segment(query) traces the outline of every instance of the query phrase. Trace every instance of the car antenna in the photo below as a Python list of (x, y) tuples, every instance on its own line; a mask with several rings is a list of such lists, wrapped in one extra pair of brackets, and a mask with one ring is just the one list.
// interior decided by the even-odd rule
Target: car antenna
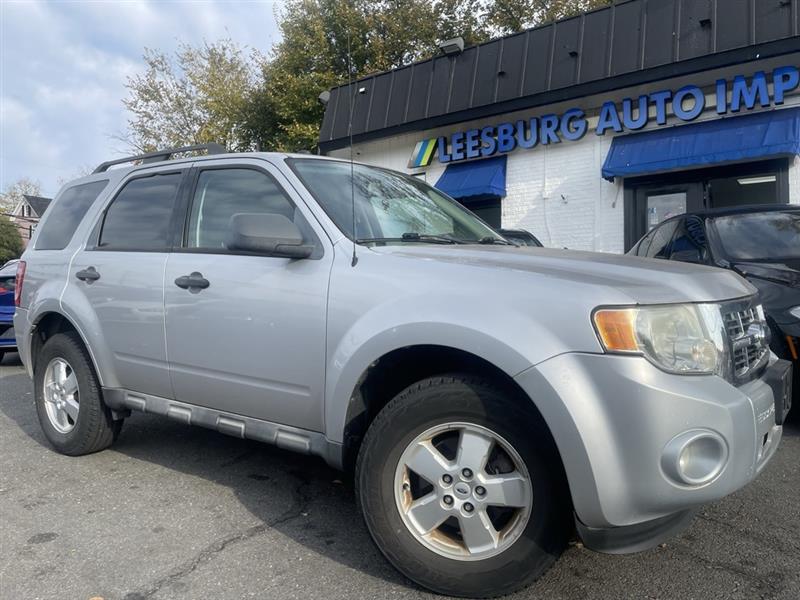
[(355, 195), (354, 174), (353, 145), (353, 133), (352, 129), (354, 102), (353, 99), (354, 95), (353, 91), (352, 72), (351, 35), (350, 29), (348, 28), (347, 42), (348, 46), (347, 50), (348, 80), (349, 110), (348, 132), (349, 142), (349, 154), (351, 181), (351, 199), (353, 234), (353, 250), (352, 254), (351, 267), (355, 267), (358, 261), (356, 250), (357, 243), (356, 220)]

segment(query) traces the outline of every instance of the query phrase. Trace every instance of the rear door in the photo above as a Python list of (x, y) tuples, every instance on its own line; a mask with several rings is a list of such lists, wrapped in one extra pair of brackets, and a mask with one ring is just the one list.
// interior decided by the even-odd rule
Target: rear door
[(105, 341), (112, 354), (115, 371), (119, 386), (126, 389), (167, 398), (173, 397), (166, 355), (164, 332), (164, 272), (169, 251), (173, 244), (177, 225), (177, 199), (187, 170), (172, 166), (134, 173), (122, 182), (118, 190), (104, 209), (85, 248), (76, 255), (72, 262), (69, 285), (75, 286), (84, 294), (95, 313)]
[[(165, 276), (166, 338), (175, 397), (180, 401), (311, 430), (322, 430), (327, 293), (334, 248), (305, 205), (277, 168), (265, 161), (253, 159), (223, 159), (196, 163), (181, 245), (169, 257)], [(304, 243), (314, 245), (315, 250), (310, 258), (298, 260), (230, 252), (224, 245), (231, 216), (237, 213), (279, 213), (291, 219), (304, 234)], [(207, 287), (180, 287), (177, 280), (188, 275), (208, 281)]]

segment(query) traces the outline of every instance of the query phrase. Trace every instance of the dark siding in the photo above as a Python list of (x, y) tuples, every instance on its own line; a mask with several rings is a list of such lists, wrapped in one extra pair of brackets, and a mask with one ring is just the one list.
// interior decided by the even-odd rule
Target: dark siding
[(349, 113), (349, 88), (345, 87), (338, 88), (335, 105), (336, 111), (335, 115), (336, 117), (332, 134), (334, 139), (344, 138), (348, 137)]
[(428, 109), (428, 116), (437, 116), (446, 113), (449, 97), (451, 70), (454, 59), (445, 56), (435, 58), (432, 62), (433, 64), (433, 74)]
[(387, 127), (399, 124), (406, 121), (405, 115), (412, 71), (411, 67), (406, 67), (393, 72), (394, 75), (391, 94), (389, 101), (389, 107), (386, 125)]
[[(362, 79), (352, 86), (356, 104), (353, 116), (354, 135), (374, 138), (387, 135), (389, 131), (405, 131), (482, 117), (644, 83), (751, 60), (756, 56), (776, 56), (800, 51), (798, 16), (799, 0), (616, 0), (611, 6), (466, 49), (459, 55), (441, 56), (406, 67)], [(323, 149), (342, 146), (346, 137), (349, 112), (348, 89), (344, 86), (333, 88), (321, 127), (320, 138)], [(366, 88), (366, 94), (356, 94), (359, 87)]]
[[(370, 103), (373, 99), (372, 93), (373, 85), (373, 80), (362, 81), (355, 85), (355, 102), (353, 114), (353, 134), (357, 135), (366, 131), (367, 118), (369, 114)], [(366, 90), (363, 94), (358, 92), (362, 89)]]
[(341, 88), (335, 88), (331, 90), (328, 104), (326, 107), (323, 118), (320, 131), (320, 140), (326, 140), (331, 139), (332, 135), (333, 124), (336, 120), (335, 113), (336, 99)]
[(641, 16), (642, 2), (630, 2), (616, 6), (613, 34), (611, 66), (611, 75), (616, 75), (633, 71), (639, 68), (641, 53), (640, 43), (641, 37)]
[(497, 100), (500, 101), (510, 99), (518, 96), (520, 91), (520, 84), (525, 62), (525, 46), (528, 33), (523, 33), (503, 39), (502, 54), (498, 75), (498, 81)]
[(372, 107), (369, 114), (368, 129), (371, 130), (381, 129), (385, 126), (387, 110), (389, 103), (393, 75), (391, 72), (375, 76), (372, 89)]
[[(465, 50), (458, 58), (455, 63), (455, 70), (452, 82), (452, 90), (448, 112), (454, 112), (469, 108), (472, 94), (475, 63), (478, 52), (477, 47), (472, 47)], [(484, 85), (483, 81), (480, 85)]]
[(715, 26), (717, 42), (716, 50), (719, 52), (744, 46), (751, 42), (752, 21), (752, 0), (718, 0)]
[(501, 45), (500, 40), (479, 46), (476, 73), (476, 81), (480, 83), (474, 87), (472, 102), (471, 106), (480, 106), (494, 102), (497, 79), (498, 62)]
[(712, 0), (681, 0), (681, 12), (679, 36), (680, 60), (684, 60), (708, 54), (712, 49), (712, 33), (715, 26), (712, 17)]
[(674, 60), (674, 48), (676, 42), (674, 32), (677, 30), (675, 26), (676, 8), (674, 0), (648, 0), (645, 25), (644, 67), (648, 68), (669, 63)]
[(555, 26), (555, 42), (551, 77), (550, 84), (551, 89), (557, 89), (577, 83), (577, 77), (580, 43), (579, 37), (582, 19), (578, 17), (559, 22)]
[[(756, 43), (761, 42), (771, 39), (787, 37), (792, 35), (792, 27), (793, 23), (792, 4), (792, 0), (755, 0), (755, 33)], [(798, 5), (795, 1), (794, 6)]]
[(590, 13), (585, 16), (584, 29), (581, 53), (579, 58), (580, 62), (580, 81), (585, 82), (600, 79), (607, 76), (611, 18), (612, 13), (611, 9), (604, 9)]
[(532, 30), (528, 34), (529, 38), (523, 89), (523, 95), (530, 95), (549, 89), (549, 70), (551, 62), (553, 26), (549, 26)]
[(427, 104), (432, 67), (432, 61), (427, 61), (413, 66), (413, 71), (406, 119), (409, 121), (425, 118), (426, 114)]

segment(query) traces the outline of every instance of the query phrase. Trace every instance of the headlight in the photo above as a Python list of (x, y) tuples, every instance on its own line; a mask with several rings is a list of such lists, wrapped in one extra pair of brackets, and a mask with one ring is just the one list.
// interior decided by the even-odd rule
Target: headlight
[(800, 319), (800, 305), (789, 310), (790, 315), (798, 319)]
[(603, 308), (595, 311), (593, 318), (600, 341), (607, 352), (635, 354), (642, 355), (660, 368), (671, 373), (688, 374), (717, 374), (724, 377), (729, 373), (729, 359), (724, 338), (725, 332), (719, 304), (681, 304), (618, 308)]

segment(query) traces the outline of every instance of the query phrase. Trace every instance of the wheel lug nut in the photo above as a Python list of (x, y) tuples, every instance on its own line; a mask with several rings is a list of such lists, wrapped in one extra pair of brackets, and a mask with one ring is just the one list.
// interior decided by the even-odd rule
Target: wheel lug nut
[(484, 487), (482, 486), (477, 486), (475, 489), (475, 491), (476, 495), (481, 496), (485, 495), (486, 491)]
[(470, 503), (465, 503), (463, 506), (465, 512), (469, 513), (473, 511), (474, 508), (472, 504)]
[(449, 484), (452, 483), (453, 479), (451, 475), (447, 474), (445, 474), (442, 476), (442, 480), (445, 484)]
[(462, 473), (463, 477), (467, 478), (471, 478), (473, 474), (473, 472), (468, 468), (464, 468), (462, 471)]
[(449, 506), (453, 504), (453, 498), (449, 495), (445, 495), (443, 499), (444, 503)]

